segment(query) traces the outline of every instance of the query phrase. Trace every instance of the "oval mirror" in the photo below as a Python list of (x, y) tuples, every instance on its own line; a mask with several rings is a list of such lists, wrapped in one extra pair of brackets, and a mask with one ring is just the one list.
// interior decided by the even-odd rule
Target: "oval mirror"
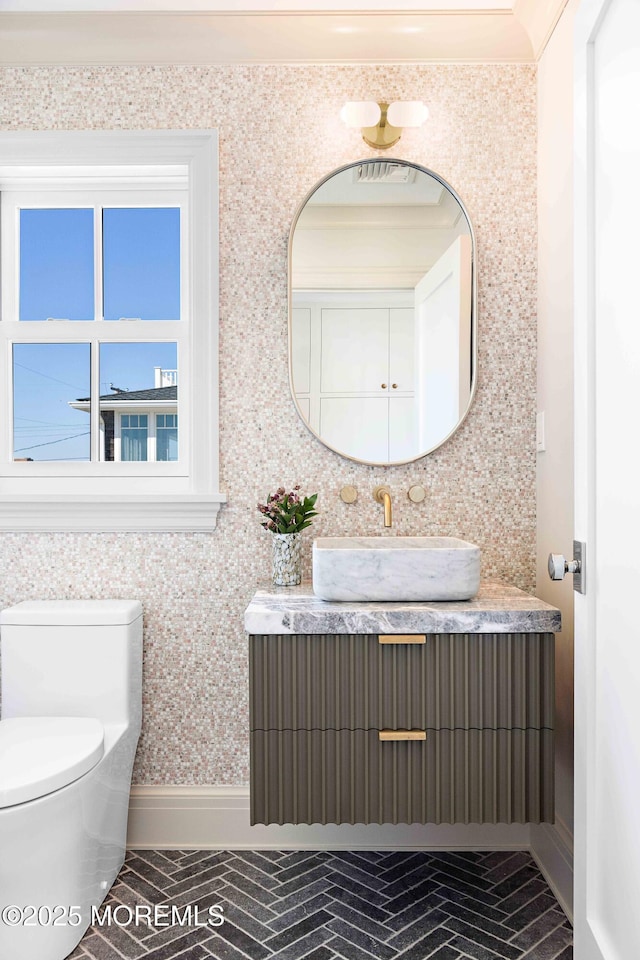
[(476, 371), (476, 297), (474, 233), (466, 210), (452, 188), (435, 174), (415, 164), (397, 160), (367, 159), (336, 170), (314, 187), (296, 212), (289, 243), (289, 358), (291, 387), (297, 410), (311, 431), (326, 445), (343, 456), (374, 466), (414, 461), (441, 446), (463, 422), (474, 395)]

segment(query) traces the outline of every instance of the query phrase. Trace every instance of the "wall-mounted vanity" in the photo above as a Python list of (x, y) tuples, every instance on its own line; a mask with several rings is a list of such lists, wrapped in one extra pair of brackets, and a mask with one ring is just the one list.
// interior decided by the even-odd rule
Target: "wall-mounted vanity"
[(295, 588), (273, 588), (257, 593), (245, 613), (245, 628), (250, 636), (251, 823), (511, 823), (554, 821), (554, 633), (560, 629), (560, 611), (514, 588), (501, 584), (483, 584), (475, 600), (456, 603), (343, 603), (318, 600), (308, 584)]
[[(258, 592), (245, 613), (245, 628), (250, 635), (251, 823), (537, 823), (554, 820), (554, 633), (560, 629), (560, 611), (505, 584), (483, 584), (473, 600), (456, 599), (475, 595), (477, 578), (469, 592), (424, 603), (425, 593), (400, 595), (394, 603), (349, 584), (349, 594), (325, 592), (326, 601), (315, 596), (310, 584)], [(310, 192), (296, 213), (289, 244), (289, 349), (291, 389), (298, 412), (317, 439), (351, 460), (381, 466), (417, 460), (441, 446), (458, 430), (472, 404), (477, 380), (477, 296), (475, 239), (469, 216), (454, 190), (439, 176), (413, 163), (375, 158), (348, 165), (328, 175)], [(349, 549), (365, 546), (365, 538), (352, 538)], [(358, 576), (353, 556), (349, 575)]]
[(415, 460), (434, 450), (452, 435), (466, 416), (474, 394), (476, 378), (476, 314), (475, 240), (469, 216), (454, 190), (439, 175), (406, 161), (369, 159), (335, 170), (314, 187), (298, 209), (291, 232), (289, 251), (289, 329), (291, 386), (295, 404), (305, 423), (322, 442), (348, 458), (371, 464), (403, 463)]

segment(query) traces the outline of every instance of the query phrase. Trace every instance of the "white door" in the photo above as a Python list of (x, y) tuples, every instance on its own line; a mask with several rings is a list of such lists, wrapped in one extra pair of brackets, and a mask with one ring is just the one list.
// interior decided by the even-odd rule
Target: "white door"
[(576, 365), (576, 538), (587, 543), (586, 594), (575, 598), (576, 743), (575, 876), (575, 955), (578, 960), (633, 960), (640, 957), (640, 629), (637, 606), (640, 578), (640, 437), (638, 410), (640, 386), (640, 0), (583, 0), (576, 24), (576, 208), (575, 337)]
[(418, 449), (428, 451), (443, 440), (458, 423), (469, 402), (471, 387), (471, 237), (462, 235), (452, 244), (418, 283), (415, 290), (416, 354), (416, 386), (415, 393), (418, 416)]

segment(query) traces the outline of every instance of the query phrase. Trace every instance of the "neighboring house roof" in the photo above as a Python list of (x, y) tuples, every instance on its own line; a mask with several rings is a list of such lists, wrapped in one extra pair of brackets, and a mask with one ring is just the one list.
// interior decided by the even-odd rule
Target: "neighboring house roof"
[[(129, 391), (113, 392), (99, 397), (99, 401), (107, 401), (110, 403), (120, 403), (127, 404), (131, 401), (177, 401), (177, 385), (133, 391)], [(90, 398), (77, 398), (75, 403), (88, 403)]]

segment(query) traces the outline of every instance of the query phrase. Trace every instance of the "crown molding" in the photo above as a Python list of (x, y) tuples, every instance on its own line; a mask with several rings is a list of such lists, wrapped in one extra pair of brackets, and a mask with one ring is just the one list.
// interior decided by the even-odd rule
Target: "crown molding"
[(531, 42), (534, 58), (537, 62), (541, 56), (569, 0), (515, 0), (513, 8), (513, 15), (522, 25), (525, 29)]
[[(392, 9), (389, 0), (288, 0), (205, 0), (2, 0), (2, 9), (6, 12), (50, 12), (161, 12), (246, 14), (259, 12), (267, 14), (325, 12), (333, 14), (358, 12), (368, 14), (376, 12), (389, 13)], [(456, 12), (505, 10), (511, 12), (514, 0), (494, 0), (488, 3), (484, 0), (401, 0), (397, 12)]]
[(508, 9), (483, 11), (423, 11), (419, 13), (387, 11), (341, 13), (286, 11), (242, 13), (160, 12), (0, 13), (0, 66), (57, 66), (260, 64), (334, 63), (531, 62), (534, 54), (526, 30)]
[(93, 66), (247, 64), (286, 64), (496, 62), (533, 63), (539, 58), (568, 0), (514, 0), (513, 8), (498, 0), (491, 6), (468, 0), (455, 7), (454, 0), (422, 0), (422, 9), (417, 9), (418, 0), (408, 0), (400, 11), (390, 9), (390, 0), (346, 0), (312, 0), (289, 10), (271, 0), (196, 0), (181, 6), (170, 0), (142, 0), (125, 6), (121, 0), (69, 0), (51, 5), (35, 0), (3, 0), (0, 16), (0, 66)]

